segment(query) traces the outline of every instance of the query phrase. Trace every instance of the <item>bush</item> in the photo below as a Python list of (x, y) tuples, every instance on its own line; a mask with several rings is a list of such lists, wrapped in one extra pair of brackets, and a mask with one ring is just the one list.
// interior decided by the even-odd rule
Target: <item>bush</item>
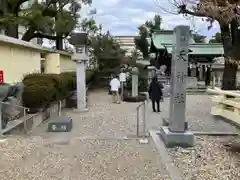
[(123, 101), (128, 102), (142, 102), (146, 100), (147, 100), (147, 96), (142, 94), (137, 95), (139, 96), (134, 97), (126, 95), (124, 95)]
[[(148, 79), (142, 76), (139, 76), (138, 83), (138, 91), (140, 92), (144, 92), (148, 91)], [(132, 79), (130, 78), (127, 82), (127, 90), (130, 91), (132, 90)]]
[[(24, 86), (25, 84), (23, 95), (23, 102), (26, 107), (35, 109), (44, 108), (50, 104), (52, 102), (64, 99), (68, 94), (68, 92), (76, 90), (76, 72), (63, 72), (65, 73), (57, 74), (45, 74), (35, 73), (26, 75), (23, 80)], [(94, 75), (94, 71), (87, 71), (86, 74), (86, 82), (89, 83), (92, 79)]]
[(51, 102), (55, 100), (55, 97), (57, 93), (57, 89), (54, 87), (52, 83), (46, 81), (42, 81), (42, 82), (29, 85), (25, 86), (24, 89), (23, 96), (22, 94), (23, 102), (24, 106), (25, 106), (32, 109), (33, 108), (35, 109), (44, 107), (48, 106)]

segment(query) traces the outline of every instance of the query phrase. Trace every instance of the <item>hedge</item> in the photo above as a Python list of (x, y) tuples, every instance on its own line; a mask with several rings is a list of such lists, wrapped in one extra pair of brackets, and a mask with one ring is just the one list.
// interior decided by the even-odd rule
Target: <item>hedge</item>
[[(46, 107), (52, 102), (64, 99), (70, 91), (72, 91), (76, 90), (76, 72), (63, 72), (65, 73), (57, 74), (46, 74), (34, 73), (26, 75), (23, 80), (24, 86), (25, 84), (23, 95), (23, 105), (31, 109), (35, 109), (44, 108)], [(86, 83), (89, 83), (92, 79), (94, 75), (94, 71), (87, 71), (86, 74)]]
[[(140, 75), (138, 78), (138, 91), (140, 92), (144, 92), (148, 91), (148, 79), (145, 77)], [(127, 90), (130, 91), (132, 90), (132, 78), (129, 78), (128, 82), (127, 80)]]

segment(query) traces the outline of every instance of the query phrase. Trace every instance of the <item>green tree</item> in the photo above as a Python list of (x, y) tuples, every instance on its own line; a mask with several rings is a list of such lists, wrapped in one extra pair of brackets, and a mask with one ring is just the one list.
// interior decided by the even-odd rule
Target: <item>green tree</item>
[(138, 27), (139, 31), (139, 36), (138, 36), (134, 38), (134, 42), (136, 47), (136, 49), (140, 50), (144, 59), (147, 58), (148, 58), (148, 50), (149, 44), (147, 39), (148, 37), (148, 30), (145, 25), (140, 25), (142, 26)]
[(102, 25), (97, 26), (96, 22), (92, 19), (90, 20), (86, 20), (82, 22), (82, 26), (81, 27), (89, 34), (89, 38), (91, 42), (90, 52), (94, 58), (93, 60), (95, 64), (96, 63), (97, 63), (99, 71), (103, 71), (105, 69), (119, 67), (125, 55), (125, 50), (121, 49), (120, 45), (117, 40), (115, 40), (113, 36), (112, 37), (109, 31), (105, 32), (103, 32), (102, 27)]
[(209, 43), (222, 43), (222, 40), (221, 33), (217, 32), (215, 35), (214, 37), (213, 35), (213, 38), (209, 40)]
[(161, 27), (162, 19), (160, 15), (156, 14), (153, 19), (154, 20), (147, 20), (145, 23), (145, 24), (139, 26), (138, 28), (139, 32), (139, 36), (137, 36), (134, 40), (135, 45), (137, 49), (141, 51), (142, 54), (144, 59), (147, 59), (148, 57), (148, 51), (149, 43), (147, 39), (147, 38), (151, 37), (152, 34), (154, 30), (161, 30)]
[(194, 3), (191, 1), (172, 0), (173, 5), (177, 8), (177, 12), (186, 16), (190, 15), (191, 16), (201, 17), (205, 17), (210, 24), (209, 28), (212, 28), (213, 22), (217, 22), (220, 26), (221, 36), (224, 52), (225, 62), (223, 77), (222, 89), (227, 90), (232, 90), (236, 89), (236, 77), (240, 56), (240, 40), (239, 42), (240, 36), (240, 31), (239, 27), (240, 23), (239, 19), (240, 11), (240, 4), (239, 0), (198, 0)]
[(205, 43), (205, 40), (206, 36), (203, 36), (196, 33), (197, 34), (193, 34), (193, 38), (196, 43)]
[(0, 11), (0, 24), (4, 27), (6, 36), (7, 35), (18, 39), (18, 27), (21, 26), (25, 27), (27, 29), (22, 38), (22, 40), (29, 41), (34, 38), (45, 38), (56, 41), (56, 48), (62, 50), (62, 40), (68, 36), (74, 28), (78, 25), (79, 15), (78, 13), (81, 9), (82, 4), (91, 4), (92, 0), (83, 0), (79, 1), (71, 0), (47, 0), (43, 1), (33, 0), (2, 0), (2, 4)]
[(119, 67), (123, 58), (124, 58), (125, 52), (125, 51), (121, 49), (119, 43), (111, 36), (109, 32), (103, 34), (96, 36), (98, 37), (94, 40), (96, 41), (92, 41), (92, 47), (94, 51), (93, 51), (98, 63), (99, 69), (101, 71), (105, 69)]

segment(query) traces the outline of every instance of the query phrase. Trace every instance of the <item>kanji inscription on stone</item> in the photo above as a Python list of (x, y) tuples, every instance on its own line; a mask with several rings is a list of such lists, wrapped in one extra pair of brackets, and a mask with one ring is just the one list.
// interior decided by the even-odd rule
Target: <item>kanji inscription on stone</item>
[(171, 83), (172, 81), (171, 88), (170, 113), (170, 119), (169, 117), (170, 124), (169, 129), (173, 132), (184, 132), (185, 130), (185, 117), (186, 95), (186, 82), (188, 62), (188, 54), (189, 50), (188, 45), (190, 35), (189, 27), (187, 26), (177, 26), (174, 30), (173, 48), (172, 52), (173, 56), (172, 61), (172, 70)]

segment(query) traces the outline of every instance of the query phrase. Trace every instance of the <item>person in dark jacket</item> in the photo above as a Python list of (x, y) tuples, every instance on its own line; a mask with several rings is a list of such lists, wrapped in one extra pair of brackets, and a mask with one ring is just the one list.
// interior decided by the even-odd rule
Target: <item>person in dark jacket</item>
[(162, 91), (163, 87), (162, 83), (159, 83), (157, 79), (157, 77), (153, 77), (149, 87), (149, 96), (152, 102), (153, 113), (154, 112), (156, 112), (155, 104), (157, 104), (157, 112), (160, 112), (160, 100), (162, 99), (163, 93)]

